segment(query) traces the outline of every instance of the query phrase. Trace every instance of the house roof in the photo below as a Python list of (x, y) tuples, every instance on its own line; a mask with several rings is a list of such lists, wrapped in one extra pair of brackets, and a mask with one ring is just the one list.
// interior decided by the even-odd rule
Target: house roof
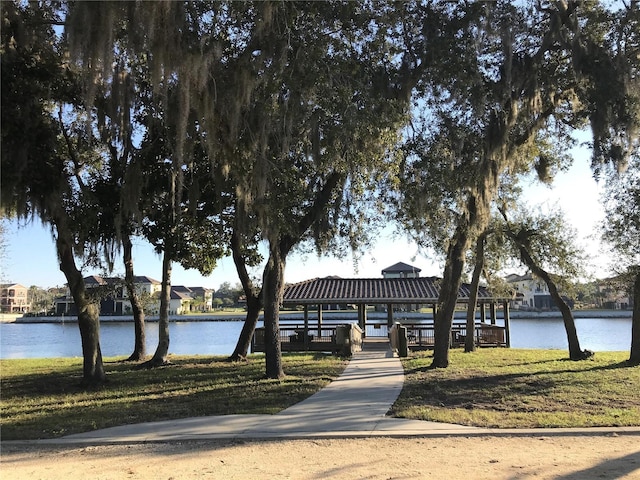
[[(432, 303), (437, 302), (440, 290), (439, 285), (441, 280), (437, 277), (401, 278), (348, 279), (332, 277), (328, 278), (318, 278), (285, 286), (283, 302), (290, 304), (353, 303), (368, 304), (409, 303)], [(484, 286), (479, 288), (478, 301), (497, 301)], [(458, 300), (463, 303), (469, 301), (469, 284), (463, 284), (459, 291)]]
[(170, 294), (170, 298), (172, 299), (189, 300), (193, 300), (193, 299), (190, 293), (188, 292), (171, 289)]
[(191, 289), (185, 286), (181, 285), (172, 285), (171, 288), (173, 291), (187, 293), (191, 293), (192, 291)]
[(187, 287), (188, 289), (194, 293), (199, 294), (204, 294), (208, 292), (213, 292), (213, 289), (211, 289), (204, 287), (199, 286), (195, 287), (191, 286), (193, 287)]
[(150, 277), (146, 276), (134, 276), (134, 283), (141, 284), (160, 284), (161, 282)]
[(103, 277), (96, 275), (92, 275), (90, 276), (84, 277), (84, 281), (87, 286), (102, 285), (104, 285), (108, 283), (108, 279), (104, 279)]
[(26, 287), (20, 284), (14, 283), (2, 283), (4, 284), (0, 284), (0, 288), (7, 288), (7, 289), (11, 288), (15, 288), (17, 287), (26, 289)]
[(505, 280), (509, 283), (514, 283), (520, 281), (524, 281), (533, 280), (533, 278), (532, 274), (528, 272), (522, 275), (516, 274), (510, 274), (505, 277)]
[[(91, 275), (84, 278), (85, 284), (90, 285), (105, 285), (105, 284), (122, 282), (124, 279), (117, 277), (102, 277), (98, 275)], [(134, 284), (160, 284), (161, 282), (150, 277), (146, 276), (134, 276)]]
[(407, 264), (402, 262), (399, 262), (382, 270), (382, 274), (389, 273), (412, 272), (420, 273), (421, 269)]

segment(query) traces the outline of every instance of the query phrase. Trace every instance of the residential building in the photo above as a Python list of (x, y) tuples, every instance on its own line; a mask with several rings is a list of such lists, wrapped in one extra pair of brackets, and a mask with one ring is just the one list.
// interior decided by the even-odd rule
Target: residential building
[(596, 292), (597, 292), (596, 298), (597, 306), (600, 308), (612, 309), (616, 310), (623, 309), (628, 309), (633, 307), (633, 298), (630, 293), (631, 288), (625, 284), (623, 277), (618, 276), (600, 280), (595, 283)]
[(421, 269), (407, 264), (402, 262), (399, 262), (395, 264), (382, 270), (382, 274), (383, 278), (419, 278), (420, 276)]
[[(100, 315), (130, 315), (132, 310), (127, 291), (122, 279), (118, 278), (105, 278), (95, 275), (84, 278), (88, 291), (100, 288)], [(185, 314), (193, 311), (206, 312), (212, 310), (212, 298), (213, 290), (200, 287), (171, 286), (169, 314)], [(161, 290), (161, 282), (146, 276), (135, 276), (134, 284), (147, 313), (153, 315), (159, 314), (160, 307), (159, 302), (159, 297)], [(57, 315), (73, 315), (77, 314), (71, 293), (68, 289), (66, 295), (55, 300), (55, 311)]]
[(18, 284), (0, 284), (1, 291), (0, 294), (0, 311), (4, 313), (25, 313), (30, 311), (31, 306), (28, 297), (28, 289), (22, 285)]
[[(546, 283), (542, 280), (537, 278), (530, 273), (522, 275), (514, 274), (507, 275), (505, 279), (513, 291), (514, 296), (510, 303), (511, 308), (523, 310), (550, 310), (557, 307), (551, 296)], [(573, 302), (569, 299), (562, 297), (572, 306)]]
[[(402, 278), (419, 278), (420, 276), (421, 269), (402, 262), (399, 262), (382, 270), (381, 274), (385, 279)], [(396, 305), (392, 308), (399, 311), (414, 311), (420, 309), (421, 305), (412, 305), (409, 304), (405, 305)], [(378, 311), (386, 310), (387, 306), (378, 305), (374, 308)]]
[(201, 287), (172, 286), (171, 292), (170, 309), (174, 314), (183, 314), (199, 312), (208, 312), (212, 310), (213, 306), (213, 290)]

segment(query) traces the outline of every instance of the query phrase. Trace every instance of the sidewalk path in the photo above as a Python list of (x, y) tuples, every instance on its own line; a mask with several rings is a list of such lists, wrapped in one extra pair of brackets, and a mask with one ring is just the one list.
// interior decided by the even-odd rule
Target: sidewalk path
[(391, 353), (387, 342), (366, 342), (364, 350), (355, 354), (341, 376), (319, 392), (305, 400), (275, 415), (238, 415), (199, 417), (121, 426), (58, 438), (38, 441), (38, 443), (59, 444), (75, 443), (88, 444), (104, 444), (240, 438), (280, 438), (402, 436), (551, 435), (576, 435), (616, 433), (640, 435), (640, 427), (625, 427), (577, 429), (489, 429), (414, 420), (395, 419), (385, 416), (401, 391), (404, 379), (404, 374), (400, 360)]

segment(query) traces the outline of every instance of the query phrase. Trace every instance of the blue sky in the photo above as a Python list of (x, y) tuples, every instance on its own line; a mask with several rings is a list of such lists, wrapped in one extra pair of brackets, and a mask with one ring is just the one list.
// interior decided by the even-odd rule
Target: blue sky
[[(564, 212), (568, 223), (578, 231), (578, 242), (585, 247), (591, 263), (590, 269), (598, 278), (608, 275), (607, 253), (601, 250), (598, 239), (600, 224), (603, 218), (602, 208), (599, 202), (601, 188), (592, 177), (588, 156), (582, 153), (575, 158), (574, 164), (568, 171), (558, 174), (551, 188), (534, 184), (527, 187), (525, 198), (529, 205), (560, 206)], [(385, 231), (380, 237), (374, 248), (360, 261), (357, 272), (351, 259), (318, 258), (314, 255), (304, 257), (298, 254), (288, 257), (285, 278), (286, 282), (297, 282), (311, 278), (338, 275), (344, 277), (380, 277), (382, 269), (401, 261), (422, 269), (421, 276), (441, 276), (441, 266), (418, 252), (417, 247), (406, 240), (393, 235), (393, 231)], [(38, 222), (19, 227), (14, 221), (8, 224), (6, 257), (0, 273), (2, 282), (14, 282), (27, 286), (36, 285), (43, 288), (66, 285), (66, 279), (59, 269), (53, 240), (49, 229)], [(186, 271), (178, 265), (174, 265), (172, 279), (173, 285), (202, 286), (216, 289), (225, 281), (237, 284), (235, 268), (231, 259), (223, 259), (210, 277), (204, 277), (194, 270)], [(138, 240), (134, 248), (135, 273), (161, 280), (161, 259), (144, 240)], [(113, 274), (123, 274), (123, 269), (119, 264)], [(99, 272), (92, 270), (83, 270), (85, 276)], [(255, 275), (260, 276), (260, 270), (255, 270)]]

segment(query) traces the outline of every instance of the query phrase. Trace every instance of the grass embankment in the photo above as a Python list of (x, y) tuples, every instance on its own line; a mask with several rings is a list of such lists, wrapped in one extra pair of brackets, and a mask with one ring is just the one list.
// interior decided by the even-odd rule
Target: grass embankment
[(451, 351), (451, 366), (446, 369), (430, 369), (432, 352), (415, 353), (403, 361), (406, 375), (404, 388), (392, 411), (394, 416), (416, 419), (486, 427), (507, 428), (622, 426), (640, 426), (640, 367), (626, 366), (627, 352), (597, 352), (593, 359), (575, 362), (567, 359), (567, 352), (556, 350), (482, 349), (472, 354), (466, 354), (459, 350)]
[(340, 374), (346, 365), (345, 359), (319, 354), (283, 354), (283, 363), (287, 377), (281, 381), (264, 379), (264, 356), (251, 356), (248, 362), (229, 363), (222, 357), (171, 357), (172, 365), (152, 370), (137, 370), (132, 363), (120, 363), (113, 359), (107, 359), (108, 382), (102, 387), (91, 390), (83, 390), (79, 387), (83, 359), (33, 359), (0, 361), (1, 391), (0, 400), (1, 440), (50, 438), (126, 424), (208, 415), (276, 413), (316, 392)]

